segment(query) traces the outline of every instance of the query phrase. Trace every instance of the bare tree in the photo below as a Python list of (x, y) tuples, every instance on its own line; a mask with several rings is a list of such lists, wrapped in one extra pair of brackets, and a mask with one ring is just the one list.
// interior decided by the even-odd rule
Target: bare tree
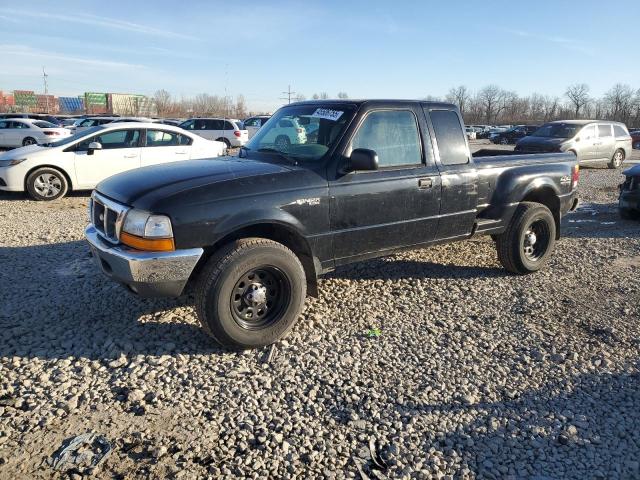
[(492, 122), (497, 120), (498, 115), (502, 109), (500, 104), (504, 94), (503, 90), (496, 85), (490, 85), (483, 88), (478, 94), (478, 100), (482, 108), (483, 115), (487, 124), (491, 124)]
[(244, 95), (240, 94), (236, 97), (236, 103), (235, 107), (234, 116), (242, 119), (247, 117), (247, 110)]
[(321, 92), (319, 96), (319, 98), (324, 100), (329, 98), (328, 94), (325, 92)]
[(566, 91), (565, 94), (569, 99), (574, 106), (575, 118), (579, 118), (580, 110), (587, 105), (590, 99), (589, 94), (589, 86), (584, 83), (580, 84), (574, 84), (569, 86)]
[(633, 90), (630, 86), (622, 84), (617, 84), (605, 93), (604, 100), (608, 108), (608, 117), (615, 120), (627, 123), (629, 120), (634, 110), (635, 95)]
[(314, 93), (312, 97), (313, 100), (317, 100), (321, 98), (320, 97), (319, 94), (315, 93)]
[(453, 103), (458, 107), (463, 117), (467, 109), (467, 106), (470, 100), (470, 95), (466, 86), (461, 85), (450, 89), (446, 97), (445, 97), (448, 102)]
[(158, 115), (162, 117), (167, 114), (171, 111), (172, 103), (171, 95), (167, 90), (162, 89), (155, 92), (153, 96), (153, 100), (155, 104)]
[(347, 99), (348, 97), (347, 93), (345, 92), (339, 92), (337, 95), (338, 98), (341, 99)]

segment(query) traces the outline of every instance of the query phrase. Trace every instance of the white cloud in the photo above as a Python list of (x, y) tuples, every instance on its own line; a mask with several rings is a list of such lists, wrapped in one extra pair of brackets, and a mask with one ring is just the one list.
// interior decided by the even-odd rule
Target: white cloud
[(569, 38), (557, 36), (539, 34), (521, 30), (505, 30), (505, 32), (519, 37), (556, 44), (565, 49), (580, 52), (592, 56), (596, 54), (596, 50), (585, 45), (581, 42), (577, 40)]
[(10, 9), (0, 9), (0, 12), (14, 16), (35, 18), (39, 18), (47, 20), (54, 20), (71, 23), (77, 23), (85, 25), (110, 29), (122, 30), (131, 32), (169, 38), (194, 39), (194, 37), (188, 35), (137, 23), (89, 14), (83, 14), (79, 13), (71, 15), (33, 11), (26, 11)]
[(40, 58), (46, 60), (53, 60), (102, 69), (117, 69), (140, 68), (146, 68), (142, 65), (107, 60), (93, 59), (71, 56), (50, 51), (43, 51), (20, 45), (8, 44), (0, 44), (0, 56), (6, 60), (7, 55), (22, 58), (27, 57)]

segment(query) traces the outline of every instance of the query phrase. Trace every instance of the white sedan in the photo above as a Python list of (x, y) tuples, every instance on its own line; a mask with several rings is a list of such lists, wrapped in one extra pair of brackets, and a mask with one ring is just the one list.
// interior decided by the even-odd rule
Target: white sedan
[(9, 118), (0, 120), (0, 147), (18, 147), (46, 143), (65, 138), (70, 136), (71, 132), (67, 129), (58, 126), (43, 120), (23, 118)]
[(80, 133), (56, 142), (19, 148), (0, 155), (0, 190), (11, 191), (27, 191), (35, 200), (54, 200), (63, 196), (70, 190), (91, 190), (102, 180), (117, 173), (145, 166), (184, 160), (213, 158), (222, 155), (225, 150), (225, 143), (208, 140), (174, 126), (151, 123), (117, 123), (93, 127)]

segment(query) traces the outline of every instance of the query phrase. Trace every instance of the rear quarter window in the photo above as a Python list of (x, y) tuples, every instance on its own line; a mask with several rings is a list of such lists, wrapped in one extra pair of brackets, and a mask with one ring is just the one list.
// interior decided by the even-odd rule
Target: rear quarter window
[(456, 112), (448, 110), (432, 110), (429, 114), (434, 130), (441, 163), (444, 165), (460, 165), (469, 163), (469, 157), (464, 133), (458, 116)]
[(629, 135), (625, 128), (619, 125), (614, 125), (613, 128), (615, 137), (625, 137)]

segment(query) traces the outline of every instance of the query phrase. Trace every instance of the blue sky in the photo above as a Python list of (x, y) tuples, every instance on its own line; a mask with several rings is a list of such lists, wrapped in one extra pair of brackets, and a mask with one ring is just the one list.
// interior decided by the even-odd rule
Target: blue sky
[(474, 91), (492, 82), (523, 95), (535, 92), (561, 96), (569, 83), (589, 83), (593, 95), (599, 96), (618, 81), (640, 88), (640, 62), (637, 48), (640, 43), (640, 10), (637, 0), (619, 0), (614, 4), (600, 1), (448, 1), (385, 2), (315, 1), (272, 2), (245, 0), (241, 2), (187, 1), (47, 1), (9, 2), (2, 0), (0, 4), (0, 90), (27, 89), (42, 91), (42, 65), (49, 75), (49, 91), (58, 95), (76, 95), (88, 90), (151, 94), (162, 87), (178, 97), (205, 93), (235, 95), (243, 93), (251, 110), (273, 109), (283, 103), (279, 98), (288, 87), (307, 96), (324, 91), (332, 97), (344, 90), (350, 97), (421, 98), (429, 95), (444, 96), (450, 87), (464, 84)]

